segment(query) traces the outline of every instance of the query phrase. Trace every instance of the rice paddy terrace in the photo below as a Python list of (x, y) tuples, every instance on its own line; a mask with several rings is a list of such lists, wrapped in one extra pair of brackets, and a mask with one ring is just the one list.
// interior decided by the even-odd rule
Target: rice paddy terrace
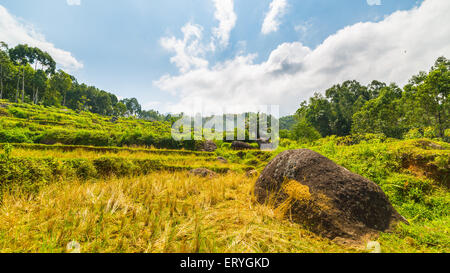
[[(282, 139), (280, 148), (274, 152), (248, 151), (232, 151), (227, 143), (218, 142), (218, 150), (213, 153), (194, 151), (195, 143), (176, 142), (171, 139), (169, 123), (144, 121), (131, 118), (113, 119), (89, 113), (0, 101), (0, 164), (0, 252), (68, 252), (67, 244), (73, 241), (80, 243), (82, 252), (360, 252), (365, 250), (341, 245), (313, 234), (308, 228), (292, 222), (284, 210), (256, 203), (253, 191), (257, 176), (247, 175), (248, 170), (261, 171), (275, 155), (286, 149), (308, 148), (318, 152), (352, 171), (372, 180), (382, 188), (395, 208), (411, 222), (409, 226), (401, 224), (393, 233), (379, 235), (383, 252), (447, 252), (450, 248), (449, 212), (450, 196), (448, 191), (450, 154), (450, 145), (436, 140), (383, 140), (375, 139), (353, 144), (342, 144), (340, 138), (326, 138), (306, 145)], [(206, 168), (219, 174), (214, 177), (197, 177), (188, 172), (197, 168)], [(227, 160), (218, 160), (219, 155)]]

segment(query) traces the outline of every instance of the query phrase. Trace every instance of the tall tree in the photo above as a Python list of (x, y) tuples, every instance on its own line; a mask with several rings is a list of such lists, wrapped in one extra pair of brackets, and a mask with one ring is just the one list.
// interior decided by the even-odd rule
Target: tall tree
[(344, 83), (336, 85), (326, 91), (326, 97), (330, 100), (333, 119), (330, 125), (333, 134), (340, 136), (350, 135), (352, 123), (352, 118), (355, 112), (356, 112), (363, 106), (365, 101), (370, 100), (372, 97), (367, 88), (356, 81), (345, 81)]
[[(428, 75), (422, 73), (417, 76), (415, 76), (405, 88), (407, 91), (410, 102), (411, 105), (415, 105), (417, 110), (408, 113), (417, 116), (419, 113), (423, 125), (427, 126), (431, 126), (435, 128), (436, 132), (439, 137), (444, 137), (445, 130), (449, 128), (450, 122), (450, 101), (448, 96), (450, 92), (450, 61), (444, 57), (437, 58), (437, 60)], [(418, 118), (412, 118), (412, 120), (417, 119)]]
[(43, 89), (45, 86), (43, 82), (47, 80), (47, 76), (48, 77), (55, 74), (56, 63), (50, 55), (46, 52), (44, 52), (38, 48), (33, 48), (30, 50), (34, 56), (34, 61), (36, 74), (33, 81), (33, 93), (32, 95), (33, 99), (33, 103), (38, 103), (39, 93), (39, 88)]
[(47, 87), (47, 77), (46, 73), (42, 70), (38, 70), (34, 73), (33, 84), (35, 90), (33, 93), (32, 101), (35, 105), (36, 104), (39, 102), (39, 91), (42, 90), (42, 91), (46, 89)]
[(373, 133), (382, 133), (389, 137), (401, 138), (405, 131), (405, 127), (402, 123), (403, 111), (402, 113), (401, 104), (402, 90), (394, 84), (393, 84), (388, 87), (384, 87), (381, 89), (378, 97), (368, 101), (359, 111), (354, 114), (353, 121), (352, 133), (360, 134)]
[(124, 99), (121, 101), (127, 108), (127, 114), (131, 116), (134, 116), (138, 115), (141, 111), (142, 110), (141, 106), (136, 98), (133, 98), (129, 99)]
[(11, 62), (8, 53), (8, 47), (4, 42), (0, 42), (0, 99), (3, 99), (4, 93), (4, 83), (11, 69)]
[(66, 73), (62, 70), (58, 70), (58, 72), (53, 75), (50, 80), (50, 87), (53, 91), (62, 95), (62, 105), (65, 106), (66, 102), (67, 92), (71, 89), (72, 85), (72, 77), (68, 74)]
[(297, 112), (297, 116), (299, 120), (305, 119), (308, 123), (312, 125), (322, 136), (327, 136), (332, 134), (331, 124), (334, 119), (330, 102), (324, 97), (320, 93), (315, 93), (314, 96), (309, 99), (309, 104), (305, 102), (302, 103), (300, 108)]
[[(25, 45), (20, 44), (15, 47), (11, 49), (9, 49), (9, 54), (12, 61), (17, 64), (21, 66), (22, 70), (22, 101), (24, 101), (25, 91), (25, 70), (26, 66), (30, 64), (35, 62), (37, 56), (36, 55), (35, 50), (34, 48), (30, 48), (29, 46), (25, 44)], [(18, 101), (18, 96), (19, 90), (17, 90), (16, 97), (16, 101)]]

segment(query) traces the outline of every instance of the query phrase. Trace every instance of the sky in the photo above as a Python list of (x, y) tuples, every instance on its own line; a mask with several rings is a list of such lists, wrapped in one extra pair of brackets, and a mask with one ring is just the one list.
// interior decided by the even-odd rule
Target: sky
[(302, 102), (317, 92), (323, 92), (332, 85), (354, 79), (366, 84), (375, 79), (404, 85), (415, 73), (428, 70), (439, 56), (450, 57), (450, 24), (446, 23), (450, 12), (450, 1), (446, 0), (195, 0), (188, 1), (176, 0), (157, 1), (150, 0), (0, 0), (0, 39), (12, 46), (23, 43), (39, 47), (52, 55), (60, 68), (74, 75), (80, 81), (115, 94), (120, 98), (136, 97), (145, 109), (154, 109), (163, 112), (187, 112), (200, 108), (205, 112), (213, 112), (226, 107), (245, 108), (251, 105), (279, 105), (282, 115), (293, 114)]

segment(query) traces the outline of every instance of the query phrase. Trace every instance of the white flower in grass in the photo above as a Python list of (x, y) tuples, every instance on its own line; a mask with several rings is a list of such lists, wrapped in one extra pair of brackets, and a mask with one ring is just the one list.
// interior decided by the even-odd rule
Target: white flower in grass
[(67, 251), (70, 253), (81, 253), (81, 246), (78, 242), (74, 241), (73, 241), (69, 243), (68, 243), (67, 247)]

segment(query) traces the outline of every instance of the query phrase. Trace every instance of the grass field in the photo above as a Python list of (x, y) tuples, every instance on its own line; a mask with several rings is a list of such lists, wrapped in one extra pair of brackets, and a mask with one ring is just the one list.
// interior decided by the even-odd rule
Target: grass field
[[(384, 139), (370, 136), (363, 140), (353, 141), (344, 138), (330, 137), (307, 144), (284, 140), (275, 152), (247, 151), (232, 151), (227, 143), (218, 142), (219, 149), (213, 154), (180, 149), (173, 150), (145, 147), (120, 147), (89, 144), (77, 145), (60, 143), (55, 145), (24, 143), (1, 144), (0, 157), (0, 252), (67, 252), (66, 245), (74, 240), (80, 244), (82, 252), (322, 252), (364, 252), (365, 250), (340, 245), (315, 235), (303, 227), (290, 221), (288, 216), (280, 209), (256, 203), (252, 193), (257, 176), (248, 177), (245, 172), (251, 169), (261, 171), (270, 159), (286, 149), (309, 148), (320, 153), (352, 171), (370, 179), (382, 187), (397, 210), (411, 222), (409, 226), (402, 224), (392, 233), (380, 235), (379, 240), (383, 252), (450, 252), (449, 185), (450, 145), (438, 140), (422, 139), (402, 140)], [(218, 172), (218, 177), (204, 178), (190, 175), (188, 171), (199, 167), (207, 168)], [(2, 127), (1, 134), (13, 134), (15, 129)], [(45, 134), (53, 126), (40, 128), (37, 134)], [(3, 127), (12, 118), (9, 113), (7, 119), (0, 118)], [(102, 134), (103, 129), (86, 128), (96, 134)], [(217, 161), (218, 156), (226, 157), (228, 164)], [(72, 119), (80, 118), (83, 114), (72, 113)], [(35, 123), (34, 115), (23, 119)]]

